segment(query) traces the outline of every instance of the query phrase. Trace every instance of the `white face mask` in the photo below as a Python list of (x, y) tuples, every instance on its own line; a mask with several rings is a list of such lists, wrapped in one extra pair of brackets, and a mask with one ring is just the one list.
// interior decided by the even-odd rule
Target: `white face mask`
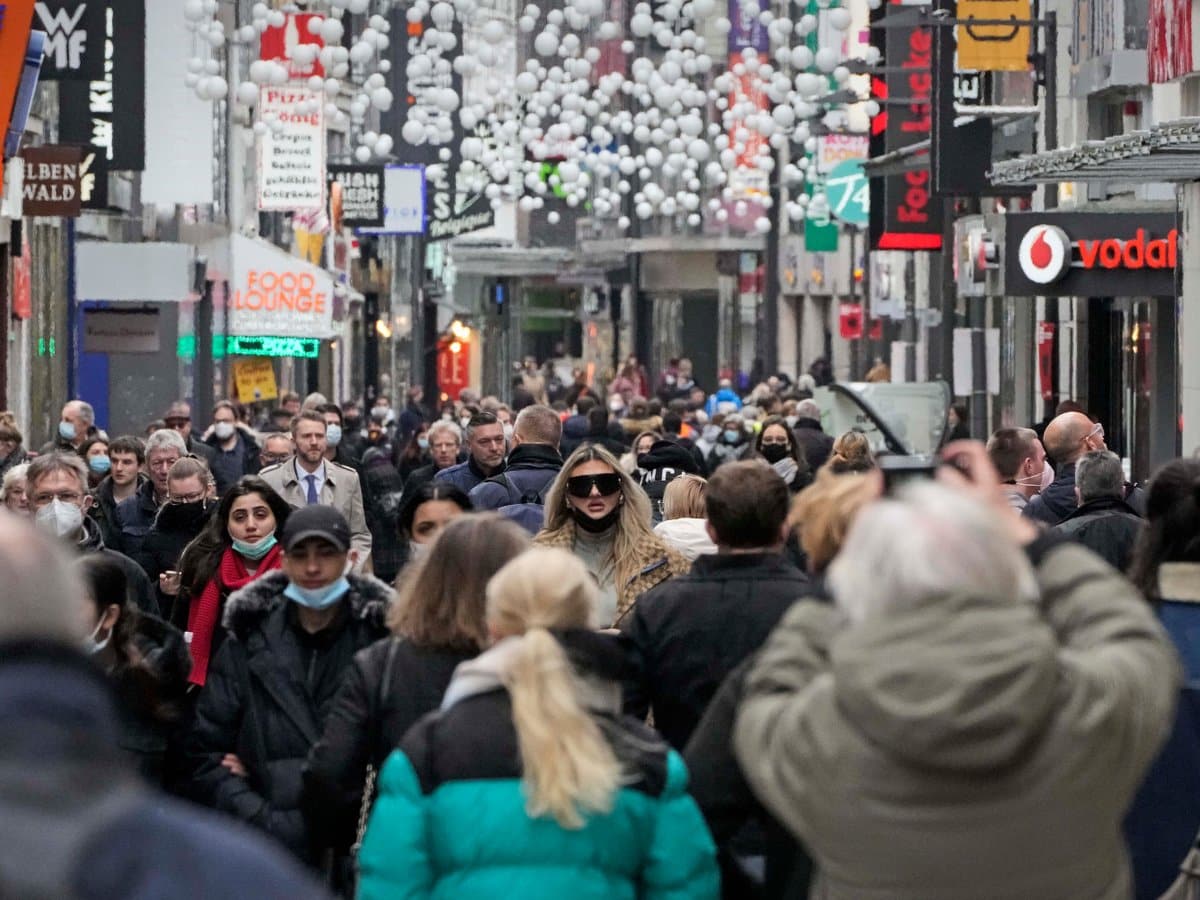
[(235, 427), (232, 423), (226, 422), (219, 422), (214, 425), (214, 433), (217, 438), (222, 441), (227, 440), (233, 436), (235, 431)]
[(101, 651), (110, 643), (112, 636), (112, 629), (109, 629), (108, 633), (103, 640), (97, 640), (97, 636), (103, 624), (103, 616), (91, 634), (83, 642), (85, 652), (93, 655)]
[(409, 543), (409, 561), (413, 562), (423, 557), (428, 550), (429, 544), (425, 544), (410, 540)]
[(46, 532), (58, 538), (71, 537), (78, 533), (83, 523), (83, 514), (81, 508), (74, 504), (66, 503), (56, 498), (48, 504), (38, 509), (35, 518), (36, 524)]
[(1037, 493), (1043, 492), (1054, 482), (1055, 474), (1053, 467), (1049, 464), (1048, 460), (1044, 460), (1042, 472), (1036, 476), (1031, 476), (1016, 480), (1016, 484), (1027, 487), (1037, 486)]

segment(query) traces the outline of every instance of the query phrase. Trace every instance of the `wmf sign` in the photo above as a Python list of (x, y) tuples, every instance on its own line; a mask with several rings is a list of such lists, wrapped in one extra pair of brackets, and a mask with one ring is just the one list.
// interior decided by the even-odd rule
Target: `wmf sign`
[(101, 0), (40, 0), (35, 5), (34, 27), (46, 33), (45, 59), (40, 77), (50, 80), (98, 80), (104, 78), (104, 62), (106, 31), (106, 3)]

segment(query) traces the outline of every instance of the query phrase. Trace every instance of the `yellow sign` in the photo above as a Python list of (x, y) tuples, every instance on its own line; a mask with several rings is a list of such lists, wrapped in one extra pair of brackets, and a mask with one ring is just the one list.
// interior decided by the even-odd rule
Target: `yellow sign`
[(1027, 25), (972, 25), (970, 19), (1027, 21), (1031, 19), (1031, 0), (959, 0), (957, 7), (957, 69), (961, 71), (1028, 71), (1032, 27)]
[(246, 403), (275, 399), (279, 396), (272, 360), (268, 359), (254, 359), (252, 360), (241, 360), (233, 362), (233, 373), (238, 397), (241, 402)]

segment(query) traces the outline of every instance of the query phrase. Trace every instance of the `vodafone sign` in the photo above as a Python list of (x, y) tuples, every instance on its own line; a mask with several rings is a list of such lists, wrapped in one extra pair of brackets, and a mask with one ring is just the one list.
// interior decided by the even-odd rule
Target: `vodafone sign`
[(1006, 216), (1006, 294), (1017, 296), (1174, 296), (1179, 234), (1174, 214), (1031, 213)]

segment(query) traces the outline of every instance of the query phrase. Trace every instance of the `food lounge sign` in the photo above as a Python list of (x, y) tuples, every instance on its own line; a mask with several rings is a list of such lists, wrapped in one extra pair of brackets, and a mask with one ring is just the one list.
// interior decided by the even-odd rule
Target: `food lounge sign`
[(1006, 216), (1005, 293), (1012, 296), (1175, 296), (1179, 233), (1174, 214), (1032, 213)]
[(333, 336), (333, 279), (322, 270), (260, 241), (234, 235), (232, 239), (232, 270), (229, 300), (229, 331), (237, 335), (324, 338)]

